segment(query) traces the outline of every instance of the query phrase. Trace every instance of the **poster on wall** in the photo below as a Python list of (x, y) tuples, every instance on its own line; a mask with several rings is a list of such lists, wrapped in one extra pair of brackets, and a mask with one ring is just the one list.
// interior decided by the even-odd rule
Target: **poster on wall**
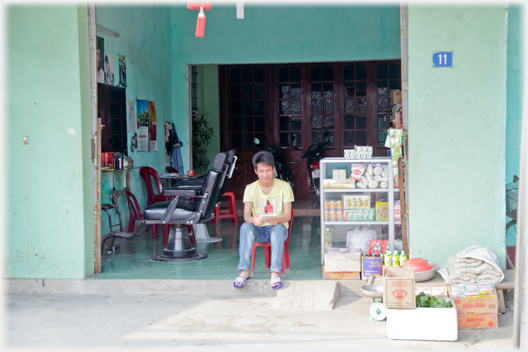
[(130, 99), (127, 103), (128, 112), (127, 131), (129, 133), (134, 133), (135, 131), (135, 123), (136, 119), (135, 108), (135, 101)]
[(97, 38), (97, 48), (96, 52), (97, 56), (96, 55), (97, 67), (97, 82), (100, 83), (105, 83), (105, 75), (103, 62), (104, 54), (104, 38), (98, 37)]
[(119, 86), (126, 88), (126, 69), (125, 56), (121, 55), (118, 55), (119, 65)]
[(149, 108), (149, 151), (156, 151), (158, 150), (157, 145), (157, 136), (156, 138), (157, 130), (157, 125), (156, 114), (155, 103), (150, 101), (148, 102)]
[(148, 151), (148, 141), (149, 119), (149, 106), (148, 101), (136, 99), (137, 127), (139, 131), (138, 138), (138, 151)]
[(104, 65), (105, 71), (105, 84), (112, 85), (113, 87), (114, 83), (114, 74), (113, 57), (109, 55), (105, 55), (105, 61)]
[(144, 126), (139, 127), (138, 139), (137, 144), (138, 142), (137, 150), (139, 151), (148, 152), (149, 145), (148, 138), (148, 127)]

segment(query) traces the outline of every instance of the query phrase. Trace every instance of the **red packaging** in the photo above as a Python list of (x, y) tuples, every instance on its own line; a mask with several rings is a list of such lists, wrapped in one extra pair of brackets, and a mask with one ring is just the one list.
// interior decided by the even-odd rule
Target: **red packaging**
[(380, 254), (384, 254), (384, 253), (388, 247), (388, 240), (369, 240), (369, 248), (373, 254), (376, 249)]

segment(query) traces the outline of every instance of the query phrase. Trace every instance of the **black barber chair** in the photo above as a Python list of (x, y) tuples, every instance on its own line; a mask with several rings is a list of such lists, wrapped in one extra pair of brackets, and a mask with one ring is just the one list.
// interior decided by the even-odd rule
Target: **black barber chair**
[[(151, 205), (144, 210), (144, 218), (145, 224), (169, 224), (173, 225), (170, 230), (167, 248), (164, 249), (162, 254), (152, 256), (151, 259), (158, 261), (167, 261), (171, 262), (180, 261), (187, 261), (207, 258), (207, 254), (203, 253), (197, 253), (196, 248), (192, 247), (185, 225), (190, 225), (208, 222), (214, 218), (214, 208), (220, 195), (223, 172), (227, 159), (227, 153), (220, 153), (214, 158), (213, 169), (209, 171), (202, 186), (199, 191), (174, 188), (163, 189), (163, 195), (174, 197), (173, 201), (162, 202)], [(189, 197), (194, 197), (194, 200), (184, 199)]]
[[(155, 255), (151, 257), (153, 260), (174, 262), (195, 260), (207, 258), (207, 254), (201, 253), (196, 253), (196, 249), (191, 245), (186, 226), (210, 221), (214, 216), (214, 209), (221, 190), (221, 178), (227, 159), (227, 153), (220, 153), (214, 158), (213, 169), (209, 171), (200, 190), (164, 189), (162, 195), (174, 197), (171, 201), (159, 202), (146, 207), (143, 213), (144, 218), (134, 233), (114, 233), (103, 241), (102, 247), (104, 248), (104, 241), (112, 237), (131, 239), (144, 233), (149, 225), (173, 225), (170, 230), (168, 244), (161, 255)], [(195, 200), (189, 200), (192, 196)]]
[[(223, 186), (228, 184), (224, 181), (228, 178), (231, 178), (236, 160), (236, 155), (237, 151), (234, 149), (227, 152), (227, 156), (228, 154), (227, 161), (225, 167), (225, 171), (223, 173), (222, 185), (225, 194), (226, 187)], [(198, 191), (203, 184), (206, 178), (197, 178), (195, 179), (184, 179), (179, 181), (171, 188), (190, 189), (195, 189)]]

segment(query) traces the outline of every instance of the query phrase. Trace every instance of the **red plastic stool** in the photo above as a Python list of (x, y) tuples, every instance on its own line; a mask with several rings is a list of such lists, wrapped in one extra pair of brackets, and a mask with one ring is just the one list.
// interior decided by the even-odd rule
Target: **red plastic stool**
[(234, 192), (226, 192), (221, 196), (228, 197), (228, 204), (229, 208), (228, 212), (224, 212), (220, 213), (220, 209), (219, 205), (216, 206), (214, 210), (214, 218), (210, 221), (214, 224), (217, 225), (218, 223), (218, 219), (223, 218), (229, 218), (237, 224), (238, 224), (237, 212)]
[[(271, 242), (261, 243), (257, 242), (253, 242), (253, 245), (251, 259), (251, 274), (254, 274), (255, 258), (256, 252), (256, 248), (261, 246), (264, 247), (265, 261), (266, 268), (270, 268), (271, 262)], [(294, 212), (292, 207), (291, 213), (291, 217), (289, 223), (288, 232), (288, 236), (284, 243), (282, 264), (281, 275), (285, 275), (285, 268), (290, 269), (289, 252), (289, 243), (291, 235), (291, 232), (293, 221)]]

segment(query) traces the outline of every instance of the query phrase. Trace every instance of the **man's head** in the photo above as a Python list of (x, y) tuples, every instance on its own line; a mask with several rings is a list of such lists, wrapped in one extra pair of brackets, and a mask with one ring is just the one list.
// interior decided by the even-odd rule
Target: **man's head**
[(273, 174), (275, 170), (274, 163), (274, 159), (273, 155), (269, 152), (265, 151), (260, 151), (254, 155), (252, 160), (255, 172), (260, 180), (264, 182), (269, 182), (273, 178)]

